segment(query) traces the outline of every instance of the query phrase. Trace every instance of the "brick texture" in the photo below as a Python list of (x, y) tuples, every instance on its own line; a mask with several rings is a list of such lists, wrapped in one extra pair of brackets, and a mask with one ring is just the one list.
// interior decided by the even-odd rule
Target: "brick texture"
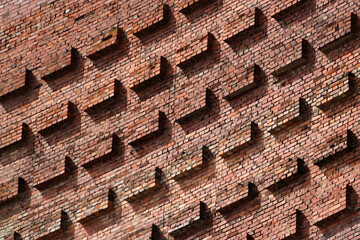
[(257, 0), (179, 0), (163, 1), (97, 0), (18, 1), (2, 0), (0, 9), (0, 239), (49, 239), (53, 240), (112, 239), (170, 239), (259, 239), (310, 240), (315, 239), (360, 240), (360, 150), (359, 146), (360, 130), (360, 5), (358, 0)]

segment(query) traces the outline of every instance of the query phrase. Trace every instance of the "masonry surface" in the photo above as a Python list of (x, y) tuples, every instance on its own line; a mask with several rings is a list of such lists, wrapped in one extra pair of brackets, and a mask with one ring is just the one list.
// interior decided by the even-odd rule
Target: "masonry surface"
[(0, 7), (0, 239), (292, 239), (360, 239), (360, 144), (360, 3), (356, 0), (284, 0), (280, 1), (210, 0), (132, 1), (98, 0), (16, 1), (4, 0)]

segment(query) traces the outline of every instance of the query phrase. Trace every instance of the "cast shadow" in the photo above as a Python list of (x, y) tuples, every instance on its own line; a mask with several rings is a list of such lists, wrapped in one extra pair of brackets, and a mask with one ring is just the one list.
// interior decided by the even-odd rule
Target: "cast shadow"
[(81, 115), (78, 109), (74, 106), (73, 107), (72, 105), (71, 110), (72, 119), (67, 122), (56, 127), (56, 129), (51, 128), (50, 130), (44, 129), (40, 134), (44, 137), (46, 142), (50, 145), (54, 145), (58, 143), (67, 139), (69, 139), (73, 136), (81, 132)]
[(268, 35), (267, 32), (267, 27), (269, 23), (269, 21), (262, 11), (258, 8), (257, 10), (259, 14), (259, 26), (254, 29), (247, 31), (245, 36), (240, 36), (228, 41), (226, 41), (233, 51), (239, 53), (243, 49), (247, 49), (259, 44), (266, 39)]
[(259, 69), (259, 80), (258, 85), (259, 86), (254, 89), (250, 90), (250, 92), (245, 92), (242, 94), (234, 98), (227, 100), (230, 105), (233, 109), (237, 111), (245, 107), (267, 95), (268, 83), (268, 77), (265, 73), (260, 67)]
[(118, 62), (119, 58), (124, 57), (129, 54), (130, 48), (130, 42), (126, 35), (123, 33), (121, 40), (121, 46), (116, 51), (112, 51), (98, 58), (92, 60), (93, 63), (96, 68), (100, 70), (104, 69), (107, 67), (111, 67), (116, 63)]
[(308, 0), (304, 2), (300, 8), (297, 8), (293, 10), (288, 11), (282, 18), (275, 18), (281, 26), (281, 27), (286, 29), (287, 28), (294, 22), (301, 22), (307, 18), (308, 17), (314, 14), (316, 10), (316, 1), (314, 0)]
[(210, 104), (209, 109), (204, 111), (198, 115), (188, 121), (182, 122), (184, 123), (179, 123), (181, 127), (186, 134), (189, 134), (198, 130), (220, 119), (220, 102), (219, 100), (214, 93), (210, 90), (208, 90), (208, 96)]
[(22, 212), (30, 207), (31, 201), (31, 191), (30, 187), (26, 181), (23, 178), (19, 177), (19, 195), (14, 198), (9, 199), (0, 203), (0, 212), (2, 219), (6, 219), (9, 218), (14, 215)]
[(158, 42), (160, 41), (165, 37), (170, 35), (175, 32), (176, 28), (176, 21), (175, 17), (173, 13), (169, 8), (168, 10), (168, 22), (160, 26), (156, 29), (153, 31), (147, 32), (143, 34), (139, 35), (135, 35), (140, 39), (140, 42), (144, 45), (148, 45), (154, 42)]
[(301, 79), (305, 76), (312, 73), (315, 69), (316, 56), (316, 52), (314, 48), (312, 47), (308, 41), (304, 40), (305, 47), (305, 53), (302, 53), (307, 56), (307, 60), (305, 64), (294, 68), (278, 76), (274, 76), (275, 82), (276, 83), (280, 83), (281, 87), (282, 87), (286, 86), (299, 79)]
[(93, 218), (85, 222), (81, 223), (87, 234), (91, 236), (100, 231), (110, 227), (116, 224), (119, 224), (123, 219), (122, 220), (122, 215), (121, 202), (118, 196), (114, 193), (113, 194), (113, 207), (108, 211), (96, 216)]
[(73, 67), (68, 71), (64, 72), (64, 73), (53, 78), (46, 78), (44, 79), (47, 83), (50, 88), (54, 91), (56, 91), (62, 88), (75, 82), (77, 82), (81, 81), (84, 77), (85, 60), (77, 50), (73, 48), (72, 51), (72, 63)]
[(115, 169), (119, 168), (124, 165), (125, 153), (125, 146), (123, 142), (119, 142), (116, 150), (117, 154), (108, 158), (104, 159), (101, 161), (92, 165), (86, 166), (86, 170), (93, 179), (99, 178), (107, 173), (111, 172)]
[(165, 70), (163, 79), (159, 79), (161, 80), (155, 82), (151, 82), (151, 85), (146, 85), (145, 87), (135, 91), (138, 96), (139, 96), (140, 100), (141, 101), (145, 101), (166, 90), (169, 90), (173, 85), (173, 79), (174, 81), (173, 75), (174, 71), (170, 63), (166, 60), (165, 61)]
[(125, 87), (120, 83), (115, 91), (118, 92), (118, 98), (113, 101), (111, 101), (108, 103), (103, 104), (102, 103), (100, 107), (91, 108), (86, 111), (90, 116), (94, 122), (98, 124), (115, 115), (121, 112), (126, 111), (127, 107), (127, 91)]
[(31, 102), (33, 102), (38, 99), (39, 95), (39, 90), (42, 85), (42, 84), (38, 82), (36, 78), (31, 71), (27, 70), (26, 71), (25, 82), (25, 86), (19, 89), (7, 94), (0, 97), (0, 104), (5, 108), (6, 112), (10, 112), (18, 108), (19, 108), (30, 105)]
[(188, 64), (183, 63), (182, 62), (181, 67), (178, 65), (182, 70), (182, 72), (187, 76), (185, 77), (190, 78), (193, 76), (198, 74), (207, 69), (209, 69), (215, 65), (220, 61), (221, 57), (221, 46), (218, 40), (214, 38), (208, 41), (211, 41), (211, 51), (206, 55), (199, 57), (195, 60), (190, 63), (190, 60), (188, 60)]
[(209, 0), (207, 1), (203, 1), (206, 3), (201, 4), (198, 6), (192, 7), (188, 7), (188, 10), (184, 9), (180, 11), (186, 17), (188, 21), (192, 23), (198, 20), (202, 17), (211, 15), (219, 11), (223, 6), (223, 0)]
[(45, 186), (37, 187), (41, 192), (41, 194), (44, 199), (48, 199), (55, 198), (59, 193), (60, 192), (70, 191), (74, 189), (77, 185), (78, 175), (79, 173), (78, 168), (71, 159), (67, 157), (66, 165), (67, 171), (66, 176), (63, 176), (59, 179), (55, 179)]
[(18, 160), (30, 155), (34, 153), (35, 147), (35, 136), (34, 134), (29, 127), (25, 124), (23, 124), (23, 137), (22, 135), (23, 140), (7, 146), (1, 149), (0, 150), (0, 163), (3, 167), (4, 166), (8, 165)]
[(153, 138), (142, 141), (141, 144), (136, 144), (136, 146), (133, 146), (132, 151), (131, 149), (130, 154), (134, 156), (136, 158), (140, 158), (152, 152), (157, 149), (167, 145), (168, 144), (172, 141), (172, 127), (170, 122), (166, 116), (164, 115), (162, 120), (164, 123), (164, 129), (162, 133), (163, 134), (158, 135)]

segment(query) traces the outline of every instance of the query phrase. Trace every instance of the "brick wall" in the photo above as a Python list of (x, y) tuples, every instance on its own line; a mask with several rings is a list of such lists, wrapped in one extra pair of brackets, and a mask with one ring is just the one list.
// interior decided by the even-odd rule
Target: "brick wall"
[(80, 0), (28, 1), (2, 1), (0, 12), (0, 239), (276, 239), (360, 239), (360, 160), (359, 140), (360, 136), (360, 4), (354, 0), (316, 0), (252, 1), (218, 0), (120, 1), (110, 0), (92, 1)]

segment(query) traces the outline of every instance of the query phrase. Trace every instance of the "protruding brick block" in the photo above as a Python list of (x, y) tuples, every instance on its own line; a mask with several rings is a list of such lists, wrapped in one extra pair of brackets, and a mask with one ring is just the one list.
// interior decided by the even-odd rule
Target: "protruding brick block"
[(164, 113), (160, 111), (159, 110), (155, 116), (151, 116), (150, 121), (144, 122), (144, 118), (145, 119), (150, 117), (145, 115), (144, 116), (133, 123), (129, 128), (134, 128), (132, 136), (130, 136), (129, 140), (129, 144), (134, 147), (137, 147), (145, 142), (149, 141), (150, 140), (163, 133), (165, 129), (165, 123), (166, 117)]
[(221, 146), (219, 149), (219, 155), (222, 157), (228, 157), (237, 152), (255, 143), (255, 139), (257, 130), (257, 125), (253, 122), (252, 122), (246, 126), (239, 126), (229, 131), (229, 135), (226, 136), (219, 141), (219, 143)]
[(279, 239), (284, 240), (292, 240), (301, 239), (305, 237), (306, 223), (306, 219), (303, 213), (299, 210), (295, 210), (290, 214), (288, 219), (286, 221), (286, 228), (285, 232), (279, 234)]
[(346, 17), (326, 25), (319, 33), (317, 39), (319, 43), (319, 50), (325, 52), (332, 50), (337, 47), (344, 43), (348, 40), (354, 37), (356, 32), (358, 28), (358, 16), (354, 13), (350, 13)]
[(224, 28), (224, 35), (223, 37), (224, 41), (230, 43), (238, 39), (242, 39), (246, 37), (246, 35), (251, 34), (256, 28), (260, 26), (260, 10), (257, 8), (253, 8), (255, 9), (251, 9), (248, 13), (234, 16), (227, 22)]
[(322, 156), (321, 158), (316, 160), (314, 163), (319, 166), (321, 166), (330, 161), (334, 160), (339, 157), (353, 150), (358, 147), (358, 140), (356, 136), (351, 130), (347, 130), (346, 132), (340, 132), (328, 139), (326, 139), (323, 145), (319, 147), (319, 150), (321, 150)]
[(131, 183), (127, 189), (123, 193), (125, 200), (130, 202), (135, 200), (140, 199), (147, 195), (148, 195), (161, 188), (162, 178), (163, 173), (162, 172), (160, 168), (154, 168), (156, 169), (150, 172), (140, 178), (138, 176), (134, 179), (131, 182)]
[(22, 125), (18, 125), (11, 128), (6, 129), (5, 131), (1, 133), (0, 138), (0, 154), (7, 149), (17, 146), (26, 142), (27, 141), (30, 130), (28, 126), (24, 123), (20, 124)]
[(308, 171), (304, 161), (302, 159), (298, 158), (299, 159), (290, 159), (287, 161), (279, 161), (274, 163), (271, 167), (272, 171), (266, 175), (268, 175), (269, 176), (265, 179), (264, 183), (264, 187), (272, 191), (277, 190), (282, 187), (285, 186), (300, 177)]
[(125, 37), (125, 35), (124, 31), (120, 28), (116, 27), (107, 33), (99, 37), (94, 43), (94, 44), (87, 49), (87, 57), (91, 59), (92, 60), (96, 60), (112, 52), (121, 47), (122, 41)]
[[(237, 194), (229, 194), (229, 192), (225, 189), (220, 190), (220, 191), (217, 196), (217, 211), (218, 211), (222, 214), (226, 214), (231, 212), (235, 210), (240, 206), (253, 199), (257, 196), (258, 196), (258, 192), (257, 188), (254, 184), (249, 182), (248, 184), (244, 185), (240, 185), (236, 183), (237, 186), (233, 187), (237, 189)], [(230, 184), (229, 188), (233, 188), (232, 184), (231, 186)]]
[(72, 160), (67, 156), (55, 161), (45, 162), (41, 164), (38, 168), (33, 171), (32, 178), (33, 185), (40, 190), (44, 189), (50, 186), (59, 182), (65, 178), (70, 175), (72, 168)]
[(53, 239), (68, 230), (71, 223), (70, 222), (67, 213), (61, 210), (56, 210), (58, 211), (54, 211), (47, 213), (41, 216), (42, 222), (37, 219), (31, 224), (31, 232), (36, 235), (33, 239), (40, 240), (45, 240), (45, 239), (49, 240)]
[(177, 50), (176, 59), (177, 65), (181, 68), (185, 68), (195, 63), (201, 59), (209, 55), (213, 52), (214, 48), (215, 38), (211, 33), (206, 34), (208, 35), (202, 36), (201, 36), (193, 40), (190, 43), (186, 43), (180, 44), (180, 48)]
[(207, 90), (196, 96), (196, 98), (198, 100), (190, 99), (190, 101), (185, 101), (181, 102), (180, 106), (177, 106), (178, 110), (176, 112), (176, 119), (175, 121), (180, 124), (183, 124), (189, 121), (198, 116), (202, 113), (209, 110), (211, 107), (211, 91), (210, 89), (205, 89)]
[(150, 87), (155, 83), (164, 80), (166, 76), (166, 72), (167, 72), (169, 68), (169, 64), (166, 58), (162, 57), (157, 60), (157, 61), (150, 63), (150, 64), (136, 70), (131, 74), (132, 77), (133, 75), (135, 80), (132, 84), (130, 88), (136, 92), (138, 92), (145, 89), (145, 88)]
[(160, 27), (164, 25), (169, 22), (171, 12), (170, 7), (166, 4), (162, 4), (153, 9), (150, 10), (152, 11), (147, 12), (147, 14), (140, 16), (140, 18), (137, 23), (133, 25), (133, 34), (136, 36), (140, 37), (155, 31)]
[(279, 67), (271, 74), (277, 77), (298, 67), (304, 65), (308, 61), (310, 45), (306, 40), (296, 40), (298, 41), (291, 42), (287, 45), (280, 45), (274, 49), (274, 61)]
[(0, 204), (6, 203), (15, 199), (21, 196), (24, 192), (26, 188), (26, 184), (25, 180), (19, 177), (17, 178), (11, 179), (10, 181), (4, 182), (0, 184)]
[(353, 92), (354, 88), (354, 83), (353, 81), (354, 75), (350, 73), (345, 76), (342, 76), (331, 81), (324, 83), (321, 87), (322, 91), (323, 89), (325, 90), (325, 94), (321, 97), (319, 106), (318, 107), (323, 110), (327, 110), (330, 106), (340, 101), (351, 94)]
[(27, 70), (27, 69), (23, 71), (22, 69), (14, 69), (13, 73), (11, 71), (6, 75), (10, 75), (5, 79), (1, 79), (0, 84), (0, 98), (4, 96), (6, 96), (16, 92), (21, 92), (19, 91), (25, 90), (29, 88), (29, 83), (31, 75), (31, 71)]
[(91, 95), (88, 99), (89, 104), (84, 107), (84, 111), (91, 111), (103, 108), (112, 104), (118, 100), (120, 96), (120, 83), (117, 79), (113, 80), (108, 84), (98, 88), (94, 91), (89, 94)]
[(184, 153), (176, 157), (174, 161), (176, 168), (176, 173), (175, 178), (181, 178), (191, 174), (195, 171), (197, 171), (201, 169), (207, 165), (211, 159), (212, 154), (208, 147), (204, 145), (199, 149), (195, 150), (194, 152), (188, 153), (182, 152)]
[(98, 163), (102, 161), (110, 158), (114, 156), (118, 153), (119, 149), (119, 143), (120, 141), (117, 135), (113, 134), (112, 137), (110, 137), (103, 141), (95, 143), (90, 143), (90, 146), (84, 151), (86, 151), (82, 156), (81, 161), (81, 165), (86, 168)]
[(205, 203), (204, 202), (200, 202), (200, 204), (190, 209), (180, 216), (178, 218), (182, 219), (184, 215), (189, 217), (188, 218), (178, 222), (173, 226), (171, 228), (169, 231), (170, 235), (175, 238), (183, 234), (188, 234), (189, 231), (196, 228), (201, 228), (205, 226), (211, 222), (212, 220), (212, 214)]
[(313, 1), (311, 0), (282, 0), (284, 1), (276, 0), (278, 1), (273, 1), (275, 9), (275, 12), (272, 17), (277, 20), (279, 21), (285, 18), (289, 15), (290, 12), (293, 12), (297, 10), (298, 9), (300, 10), (303, 4), (307, 2), (308, 1)]
[(183, 1), (179, 6), (179, 12), (183, 13), (184, 14), (188, 14), (195, 10), (200, 8), (215, 1), (216, 0), (183, 0)]
[(242, 95), (251, 90), (259, 86), (260, 80), (260, 76), (261, 70), (259, 66), (255, 64), (254, 65), (247, 69), (245, 75), (233, 84), (230, 85), (223, 90), (223, 98), (227, 100), (231, 100)]
[(83, 200), (75, 206), (77, 211), (77, 218), (79, 222), (84, 223), (93, 219), (98, 216), (103, 214), (111, 210), (114, 206), (114, 202), (116, 198), (116, 193), (112, 190), (110, 189), (98, 195), (89, 197)]
[(45, 63), (44, 67), (41, 70), (41, 78), (47, 81), (58, 78), (59, 77), (67, 72), (69, 72), (73, 70), (76, 66), (76, 62), (77, 52), (74, 48), (67, 48), (64, 52), (60, 53), (56, 52), (52, 55), (49, 58), (50, 61)]
[(274, 111), (276, 115), (273, 118), (273, 120), (274, 124), (270, 127), (269, 132), (273, 134), (274, 134), (300, 121), (306, 117), (306, 103), (304, 99), (300, 98), (299, 99), (295, 101), (291, 100), (286, 101), (282, 103), (278, 106), (275, 106)]
[(316, 226), (321, 227), (326, 227), (334, 223), (334, 221), (338, 221), (346, 215), (354, 211), (354, 191), (351, 185), (348, 184), (345, 189), (340, 192), (340, 197), (339, 197), (332, 199), (332, 202), (327, 202), (326, 211), (321, 211), (317, 213), (313, 216), (312, 221)]
[(70, 101), (66, 104), (63, 104), (58, 107), (51, 108), (40, 117), (37, 120), (38, 132), (41, 134), (45, 134), (61, 128), (59, 127), (69, 124), (75, 117), (75, 113), (76, 109), (75, 105), (71, 102)]

